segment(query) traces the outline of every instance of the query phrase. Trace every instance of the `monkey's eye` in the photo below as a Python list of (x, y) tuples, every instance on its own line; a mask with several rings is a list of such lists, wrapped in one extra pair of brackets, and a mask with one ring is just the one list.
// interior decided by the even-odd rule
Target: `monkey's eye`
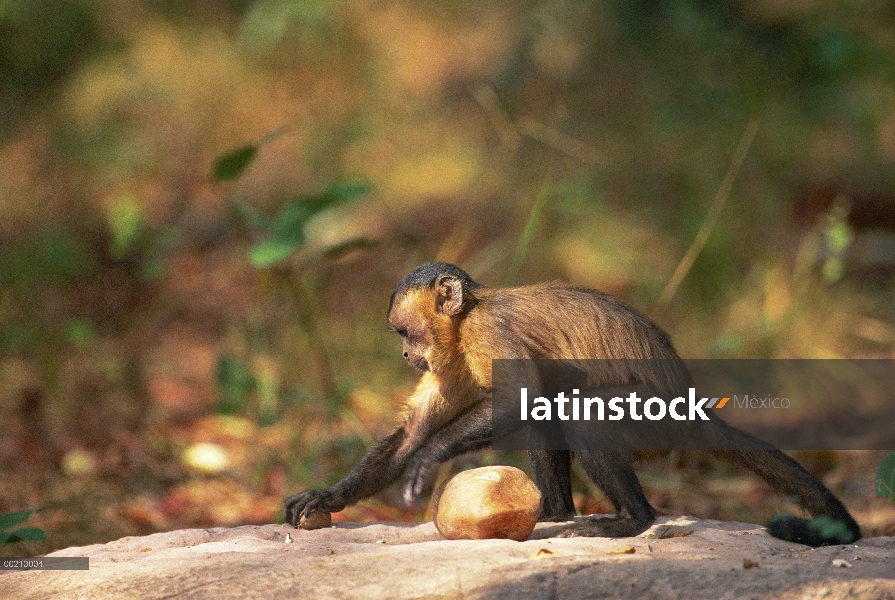
[(402, 337), (406, 337), (407, 335), (407, 331), (405, 328), (401, 328), (393, 326), (391, 326), (390, 329)]

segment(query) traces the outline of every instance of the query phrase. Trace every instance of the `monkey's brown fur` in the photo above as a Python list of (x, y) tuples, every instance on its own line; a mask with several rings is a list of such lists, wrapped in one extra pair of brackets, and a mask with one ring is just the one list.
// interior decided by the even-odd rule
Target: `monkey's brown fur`
[[(552, 283), (495, 290), (476, 283), (458, 267), (444, 263), (428, 263), (413, 271), (398, 284), (389, 304), (388, 319), (390, 328), (402, 336), (404, 359), (423, 371), (422, 379), (407, 402), (401, 425), (375, 446), (349, 475), (327, 490), (308, 490), (286, 499), (286, 520), (294, 525), (302, 514), (312, 510), (335, 511), (379, 491), (407, 472), (406, 498), (420, 492), (430, 467), (459, 454), (490, 445), (492, 433), (491, 410), (492, 359), (663, 359), (681, 366), (666, 373), (645, 370), (639, 377), (655, 391), (678, 388), (688, 375), (666, 334), (645, 316), (612, 297), (593, 290)], [(722, 459), (751, 469), (782, 493), (797, 497), (812, 516), (824, 515), (843, 524), (848, 533), (835, 538), (819, 534), (806, 520), (792, 517), (778, 518), (770, 524), (771, 533), (784, 539), (815, 545), (849, 542), (861, 536), (857, 525), (844, 507), (820, 482), (789, 457), (742, 432), (713, 419), (704, 435), (733, 440), (761, 450), (715, 452)], [(565, 535), (632, 536), (644, 531), (657, 515), (644, 497), (627, 451), (596, 451), (577, 454), (585, 469), (619, 511), (618, 519), (594, 521), (570, 528)], [(544, 501), (544, 520), (565, 520), (574, 515), (570, 478), (571, 452), (565, 451), (529, 452)], [(594, 385), (612, 385), (604, 373), (588, 373)]]

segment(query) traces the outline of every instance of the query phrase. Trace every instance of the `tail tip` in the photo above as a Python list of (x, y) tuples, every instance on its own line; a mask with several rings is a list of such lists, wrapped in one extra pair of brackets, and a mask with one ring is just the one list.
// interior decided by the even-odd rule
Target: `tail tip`
[(809, 520), (784, 514), (772, 518), (769, 522), (767, 527), (770, 534), (779, 539), (791, 542), (803, 544), (813, 547), (848, 544), (860, 539), (860, 532), (856, 523), (850, 517), (846, 520), (839, 520), (826, 516), (817, 517)]

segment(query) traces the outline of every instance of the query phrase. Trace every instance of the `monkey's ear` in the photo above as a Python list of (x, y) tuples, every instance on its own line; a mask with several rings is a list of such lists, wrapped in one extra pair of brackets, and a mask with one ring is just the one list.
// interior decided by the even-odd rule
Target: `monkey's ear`
[(453, 316), (460, 313), (463, 307), (464, 298), (462, 282), (456, 277), (448, 275), (441, 275), (436, 281), (435, 287), (436, 299), (436, 309), (438, 313), (448, 316)]

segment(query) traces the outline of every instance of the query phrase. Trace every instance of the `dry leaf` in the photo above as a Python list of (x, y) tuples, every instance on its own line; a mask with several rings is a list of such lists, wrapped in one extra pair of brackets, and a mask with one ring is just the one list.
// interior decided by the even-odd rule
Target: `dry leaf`
[(564, 555), (560, 553), (547, 548), (541, 548), (529, 556), (530, 559), (539, 559), (557, 557)]

